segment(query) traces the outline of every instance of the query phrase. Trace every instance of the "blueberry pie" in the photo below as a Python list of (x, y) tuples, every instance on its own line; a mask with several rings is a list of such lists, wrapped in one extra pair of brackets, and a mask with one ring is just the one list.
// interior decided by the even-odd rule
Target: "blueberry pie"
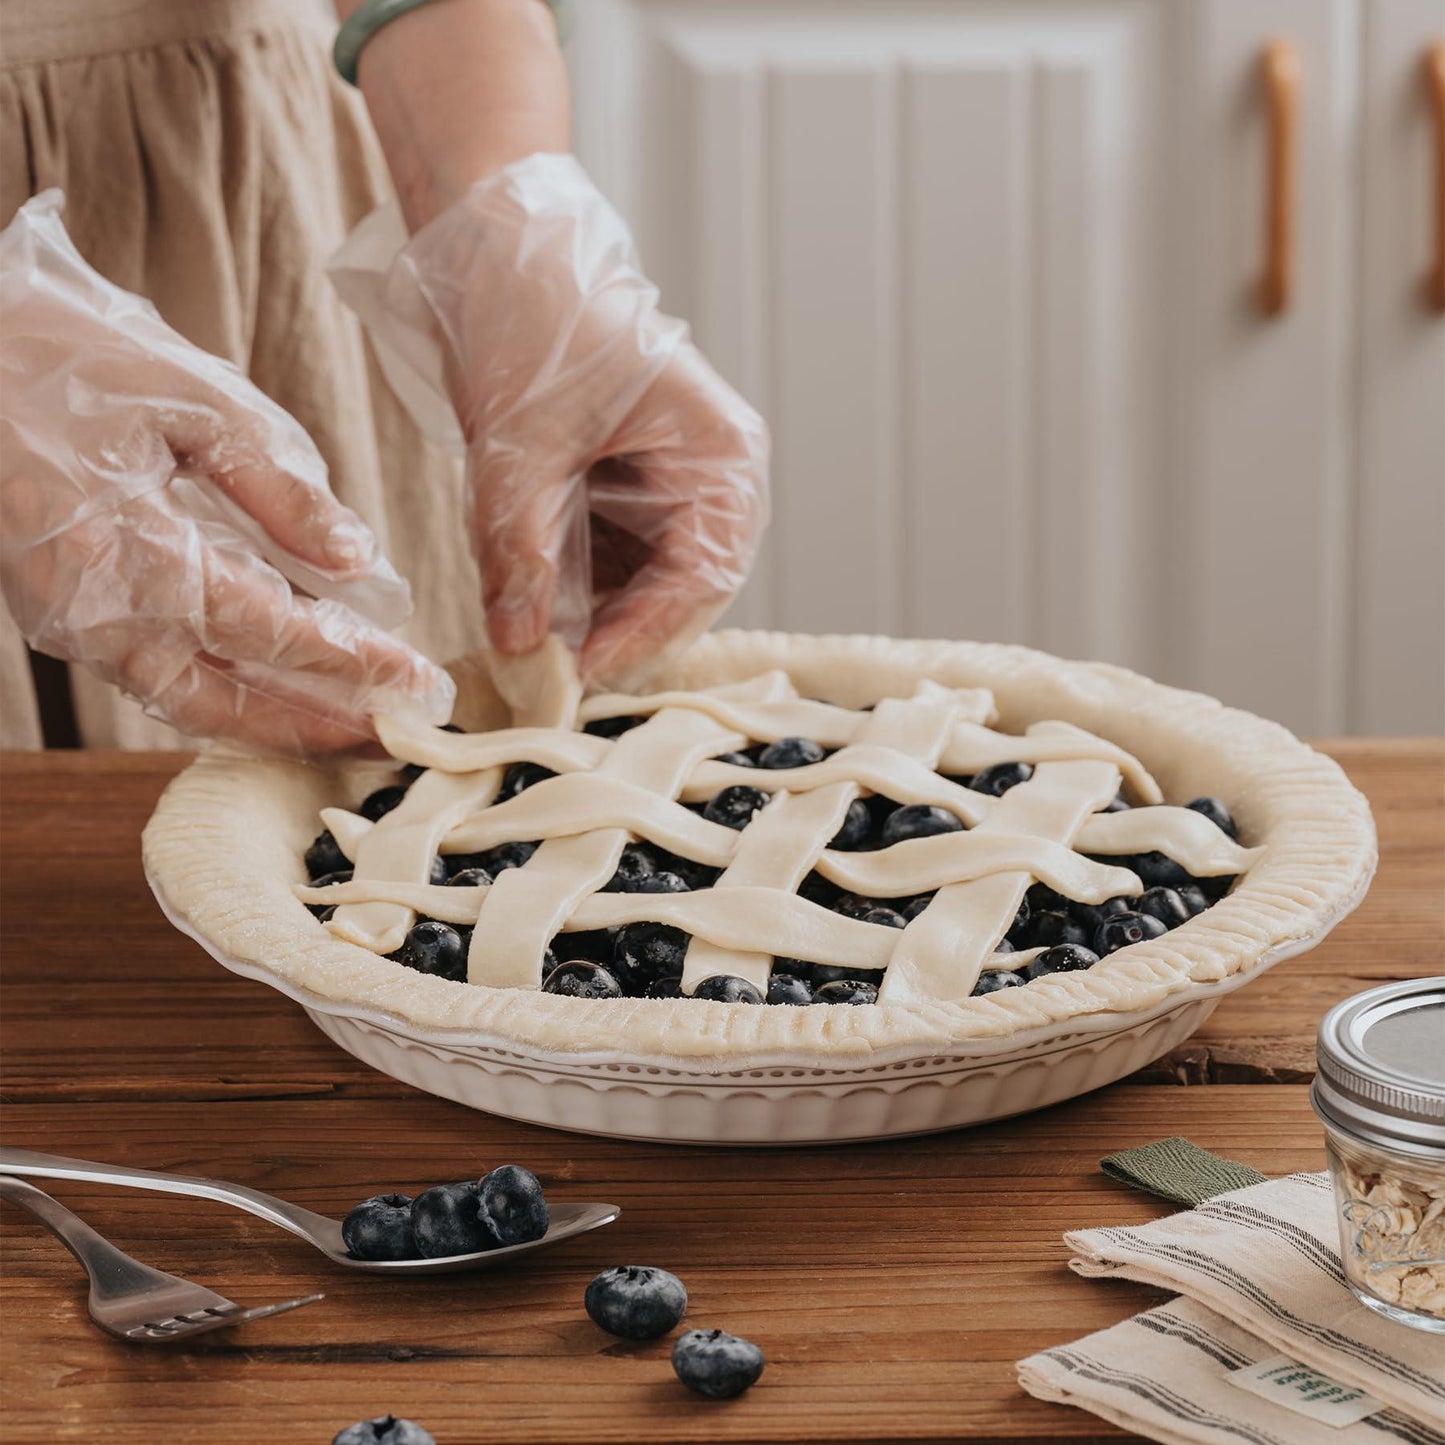
[[(551, 717), (506, 717), (474, 664), (458, 670), (475, 731), (383, 720), (378, 730), (394, 764), (324, 770), (213, 751), (175, 782), (147, 832), (147, 873), (172, 916), (211, 945), (314, 996), (353, 1002), (429, 1029), (481, 1029), (523, 1045), (726, 1058), (758, 1048), (851, 1051), (1002, 1035), (1091, 1013), (1136, 1010), (1308, 944), (1358, 901), (1375, 863), (1369, 810), (1335, 765), (1273, 725), (1122, 671), (1005, 647), (721, 633), (701, 641), (654, 692), (592, 696), (553, 691)], [(239, 893), (231, 862), (252, 891)]]

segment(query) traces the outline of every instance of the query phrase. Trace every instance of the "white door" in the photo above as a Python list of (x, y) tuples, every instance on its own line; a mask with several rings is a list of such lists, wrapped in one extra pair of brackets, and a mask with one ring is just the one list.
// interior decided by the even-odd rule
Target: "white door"
[(763, 562), (732, 620), (795, 629), (989, 638), (1154, 667), (1166, 641), (1157, 597), (1170, 560), (1158, 551), (1162, 341), (1157, 188), (1163, 133), (1165, 30), (1158, 3), (975, 4), (946, 0), (714, 0), (587, 0), (573, 44), (578, 151), (635, 225), (644, 258), (671, 309), (689, 318), (711, 359), (774, 423), (776, 515)]
[[(776, 516), (763, 561), (731, 619), (749, 626), (999, 639), (1124, 663), (1277, 719), (1300, 732), (1435, 730), (1445, 708), (1445, 315), (1426, 306), (1421, 286), (1434, 247), (1435, 155), (1423, 66), (1426, 44), (1445, 37), (1445, 0), (586, 0), (574, 44), (578, 151), (630, 218), (669, 308), (689, 318), (711, 358), (774, 423)], [(1260, 306), (1269, 215), (1284, 217), (1285, 305)]]
[(1432, 49), (1445, 46), (1445, 0), (1369, 0), (1364, 17), (1361, 132), (1360, 396), (1359, 485), (1353, 520), (1357, 544), (1354, 729), (1366, 732), (1437, 732), (1445, 730), (1445, 295), (1440, 292), (1445, 200), (1445, 137), (1437, 132), (1435, 88), (1445, 83), (1431, 71)]

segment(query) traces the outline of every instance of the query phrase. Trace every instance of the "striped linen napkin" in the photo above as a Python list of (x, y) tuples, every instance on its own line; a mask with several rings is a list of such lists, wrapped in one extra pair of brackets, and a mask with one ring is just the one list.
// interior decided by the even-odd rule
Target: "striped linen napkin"
[(1170, 1442), (1249, 1442), (1253, 1445), (1349, 1445), (1398, 1439), (1410, 1445), (1445, 1445), (1445, 1339), (1390, 1322), (1359, 1304), (1346, 1286), (1339, 1258), (1331, 1185), (1327, 1174), (1302, 1174), (1231, 1190), (1187, 1210), (1140, 1227), (1078, 1231), (1064, 1236), (1075, 1255), (1070, 1268), (1087, 1277), (1124, 1277), (1186, 1296), (1075, 1343), (1032, 1356), (1019, 1364), (1020, 1383), (1031, 1394), (1080, 1406), (1152, 1438)]

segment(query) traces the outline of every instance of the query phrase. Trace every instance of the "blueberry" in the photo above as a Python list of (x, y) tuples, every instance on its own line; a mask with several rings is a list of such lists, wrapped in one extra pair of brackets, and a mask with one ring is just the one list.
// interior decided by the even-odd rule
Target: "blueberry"
[(803, 879), (797, 889), (798, 896), (817, 905), (831, 910), (842, 893), (840, 889), (816, 871), (810, 871)]
[(813, 1002), (813, 991), (806, 979), (793, 974), (774, 972), (770, 978), (765, 1001), (771, 1005), (807, 1005)]
[(583, 731), (589, 735), (612, 739), (619, 737), (628, 731), (646, 721), (646, 717), (629, 715), (593, 720), (584, 726)]
[(1030, 980), (1058, 973), (1086, 970), (1099, 961), (1099, 955), (1088, 948), (1073, 944), (1063, 944), (1047, 949), (1029, 962), (1023, 970), (1024, 980)]
[(1026, 897), (1033, 912), (1050, 911), (1066, 912), (1071, 903), (1066, 897), (1043, 883), (1036, 883), (1027, 890)]
[(372, 1197), (351, 1209), (342, 1222), (342, 1235), (347, 1251), (355, 1258), (369, 1260), (397, 1260), (417, 1257), (418, 1251), (412, 1234), (411, 1221), (412, 1198), (404, 1194), (392, 1193)]
[(415, 924), (409, 931), (401, 948), (392, 956), (394, 960), (422, 973), (459, 981), (466, 978), (466, 952), (459, 933), (448, 924), (427, 920)]
[(1166, 929), (1172, 929), (1187, 921), (1191, 915), (1189, 907), (1177, 891), (1171, 888), (1160, 887), (1149, 889), (1134, 901), (1134, 911), (1153, 916), (1165, 925)]
[(1028, 925), (1032, 912), (1032, 908), (1026, 893), (1020, 903), (1008, 932), (1011, 935), (1019, 933)]
[(550, 946), (562, 961), (582, 959), (611, 966), (614, 958), (614, 930), (598, 929), (594, 930), (575, 930), (557, 934), (550, 942)]
[(611, 972), (601, 964), (583, 959), (573, 959), (559, 964), (548, 972), (541, 986), (543, 992), (569, 997), (596, 1000), (622, 997), (622, 986)]
[(448, 723), (440, 725), (439, 730), (455, 735), (465, 735), (465, 729), (455, 722), (448, 722)]
[(992, 969), (982, 972), (972, 992), (974, 996), (983, 996), (1003, 989), (1021, 986), (1025, 981), (1017, 972), (1000, 969)]
[(656, 870), (654, 859), (644, 845), (631, 842), (623, 848), (615, 873), (601, 891), (610, 892), (627, 892), (642, 891), (638, 886), (644, 879), (652, 875)]
[(888, 818), (901, 806), (897, 801), (882, 795), (875, 795), (866, 799), (872, 819), (873, 834), (881, 839), (882, 830)]
[(757, 766), (756, 760), (747, 753), (738, 751), (730, 751), (717, 756), (713, 761), (736, 766), (752, 768)]
[(1202, 889), (1195, 883), (1183, 885), (1175, 891), (1186, 906), (1191, 916), (1201, 913), (1210, 906), (1210, 902), (1206, 897)]
[(908, 805), (893, 811), (883, 823), (881, 831), (881, 844), (886, 847), (905, 840), (933, 836), (960, 831), (964, 827), (956, 815), (942, 808), (929, 805)]
[(407, 788), (402, 785), (391, 785), (379, 789), (371, 793), (361, 804), (358, 810), (363, 817), (375, 822), (398, 806), (406, 795)]
[(1016, 951), (1015, 946), (1008, 938), (1004, 938), (996, 943), (993, 951), (996, 953), (1012, 953)]
[(388, 1415), (357, 1423), (346, 1428), (333, 1437), (332, 1445), (436, 1445), (435, 1436), (412, 1421)]
[(814, 1001), (818, 1003), (860, 1006), (875, 1004), (878, 998), (878, 989), (872, 984), (857, 978), (848, 978), (824, 984), (815, 991)]
[(888, 907), (881, 906), (869, 909), (862, 917), (862, 921), (876, 925), (899, 929), (906, 927), (906, 920), (900, 912)]
[(984, 770), (974, 776), (969, 786), (976, 791), (1000, 797), (1011, 788), (1030, 779), (1034, 770), (1031, 764), (1020, 762), (1009, 762), (995, 765)]
[(1123, 897), (1113, 897), (1098, 905), (1074, 903), (1070, 907), (1070, 913), (1087, 931), (1090, 941), (1105, 919), (1118, 913), (1132, 910), (1132, 899)]
[(1159, 851), (1151, 851), (1121, 860), (1122, 865), (1135, 873), (1147, 888), (1162, 887), (1176, 888), (1194, 881), (1183, 867)]
[(321, 924), (327, 923), (335, 914), (337, 905), (330, 905), (323, 907), (315, 905), (308, 905), (310, 910)]
[(869, 970), (846, 966), (818, 964), (809, 969), (809, 979), (815, 991), (815, 998), (819, 988), (835, 982), (865, 983), (875, 988), (881, 986), (884, 974), (882, 970)]
[(619, 1266), (600, 1272), (588, 1285), (584, 1298), (586, 1313), (600, 1328), (620, 1338), (638, 1340), (654, 1339), (670, 1332), (684, 1317), (688, 1301), (686, 1289), (678, 1277), (664, 1270), (648, 1266)]
[(1115, 813), (1130, 810), (1131, 805), (1125, 800), (1122, 794), (1117, 794), (1101, 811), (1105, 813)]
[(433, 856), (430, 867), (429, 880), (430, 885), (446, 885), (450, 880), (452, 872), (450, 863), (439, 854)]
[(691, 860), (659, 848), (654, 848), (655, 865), (659, 872), (669, 872), (683, 880), (689, 890), (711, 887), (721, 870)]
[(628, 891), (640, 893), (677, 893), (691, 891), (686, 879), (671, 871), (658, 871), (640, 878)]
[(1165, 924), (1152, 915), (1126, 911), (1113, 915), (1102, 922), (1096, 934), (1095, 949), (1101, 956), (1110, 954), (1124, 947), (1162, 935), (1166, 930)]
[[(348, 867), (334, 873), (328, 874), (311, 880), (310, 886), (322, 888), (351, 881), (353, 874), (352, 870)], [(318, 918), (333, 911), (336, 905), (307, 904), (309, 911)]]
[(1217, 798), (1210, 796), (1202, 796), (1189, 802), (1185, 806), (1207, 817), (1228, 836), (1232, 839), (1237, 839), (1237, 827), (1228, 808)]
[(328, 829), (319, 834), (305, 852), (304, 861), (309, 877), (313, 879), (351, 868), (351, 862), (342, 852), (333, 834)]
[(701, 981), (692, 992), (694, 998), (727, 1003), (760, 1004), (764, 1003), (764, 995), (752, 984), (746, 980), (729, 975), (715, 975)]
[(519, 762), (509, 766), (505, 773), (496, 801), (503, 801), (513, 798), (537, 783), (558, 776), (553, 770), (532, 762)]
[(473, 867), (452, 872), (446, 881), (448, 886), (465, 887), (490, 886), (493, 881), (492, 875), (484, 868)]
[(430, 1258), (474, 1253), (493, 1248), (494, 1241), (480, 1214), (481, 1185), (479, 1181), (465, 1181), (459, 1183), (435, 1186), (418, 1195), (413, 1203), (411, 1217), (412, 1230), (420, 1255)]
[(766, 747), (758, 758), (758, 766), (765, 769), (791, 769), (818, 763), (826, 756), (825, 749), (815, 741), (800, 737), (787, 737), (774, 742)]
[(907, 902), (901, 909), (905, 922), (910, 922), (921, 914), (924, 910), (933, 900), (936, 895), (932, 892), (915, 897)]
[(862, 918), (869, 912), (883, 905), (880, 900), (849, 892), (837, 894), (831, 906), (831, 910), (852, 918)]
[(402, 784), (408, 787), (428, 770), (425, 766), (414, 763), (407, 763), (400, 769), (399, 776)]
[(680, 975), (671, 975), (655, 980), (647, 985), (643, 996), (652, 999), (679, 999), (684, 997), (682, 990)]
[(472, 860), (467, 866), (482, 867), (494, 876), (508, 869), (524, 866), (536, 851), (539, 843), (526, 841), (515, 841), (501, 844), (480, 854), (460, 855)]
[(549, 1212), (540, 1182), (532, 1172), (520, 1166), (507, 1163), (492, 1170), (480, 1180), (479, 1211), (482, 1224), (500, 1248), (542, 1239), (546, 1235), (549, 1223)]
[(690, 1391), (712, 1398), (733, 1398), (748, 1389), (762, 1374), (766, 1359), (757, 1345), (719, 1330), (692, 1330), (678, 1338), (672, 1352), (672, 1365), (679, 1379)]
[(842, 851), (856, 851), (865, 845), (872, 831), (872, 814), (867, 803), (860, 798), (850, 803), (843, 823), (829, 844), (830, 848)]
[(1066, 913), (1052, 910), (1045, 910), (1034, 914), (1021, 934), (1019, 946), (1048, 948), (1063, 944), (1087, 944), (1092, 936), (1092, 930), (1080, 921)]
[(1227, 894), (1236, 880), (1236, 875), (1223, 875), (1214, 877), (1190, 878), (1186, 882), (1195, 886), (1209, 903), (1216, 902)]
[(659, 978), (681, 973), (690, 936), (679, 929), (653, 922), (643, 922), (620, 927), (614, 941), (614, 974), (630, 993), (641, 994), (650, 983)]
[(744, 785), (735, 785), (722, 790), (706, 805), (703, 815), (709, 821), (737, 830), (745, 828), (752, 820), (754, 814), (768, 802), (768, 795), (760, 790)]

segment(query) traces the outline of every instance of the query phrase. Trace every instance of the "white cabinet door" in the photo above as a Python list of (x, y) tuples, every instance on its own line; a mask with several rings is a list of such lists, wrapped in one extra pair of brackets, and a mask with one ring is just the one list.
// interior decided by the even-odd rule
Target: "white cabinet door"
[[(1180, 9), (1176, 218), (1171, 309), (1179, 329), (1174, 402), (1179, 425), (1175, 477), (1175, 652), (1163, 674), (1311, 734), (1339, 730), (1345, 723), (1351, 591), (1349, 533), (1352, 457), (1353, 166), (1355, 6), (1347, 0), (1203, 0)], [(1267, 118), (1261, 57), (1276, 38), (1293, 47), (1299, 67), (1299, 127), (1294, 146), (1293, 289), (1287, 309), (1271, 317), (1258, 306), (1265, 237)]]
[(1359, 487), (1354, 517), (1357, 547), (1354, 728), (1366, 732), (1445, 731), (1445, 311), (1425, 283), (1441, 239), (1435, 211), (1445, 158), (1437, 153), (1426, 70), (1426, 51), (1445, 42), (1445, 0), (1368, 0), (1362, 53), (1360, 371)]
[(1133, 0), (982, 4), (956, 0), (587, 0), (573, 46), (578, 152), (630, 218), (668, 308), (689, 318), (712, 361), (761, 407), (775, 428), (775, 517), (762, 565), (732, 618), (750, 625), (1027, 641), (1060, 652), (1154, 667), (1169, 642), (1158, 595), (1175, 561), (1160, 545), (1164, 349), (1158, 187), (1164, 126), (1165, 7)]

